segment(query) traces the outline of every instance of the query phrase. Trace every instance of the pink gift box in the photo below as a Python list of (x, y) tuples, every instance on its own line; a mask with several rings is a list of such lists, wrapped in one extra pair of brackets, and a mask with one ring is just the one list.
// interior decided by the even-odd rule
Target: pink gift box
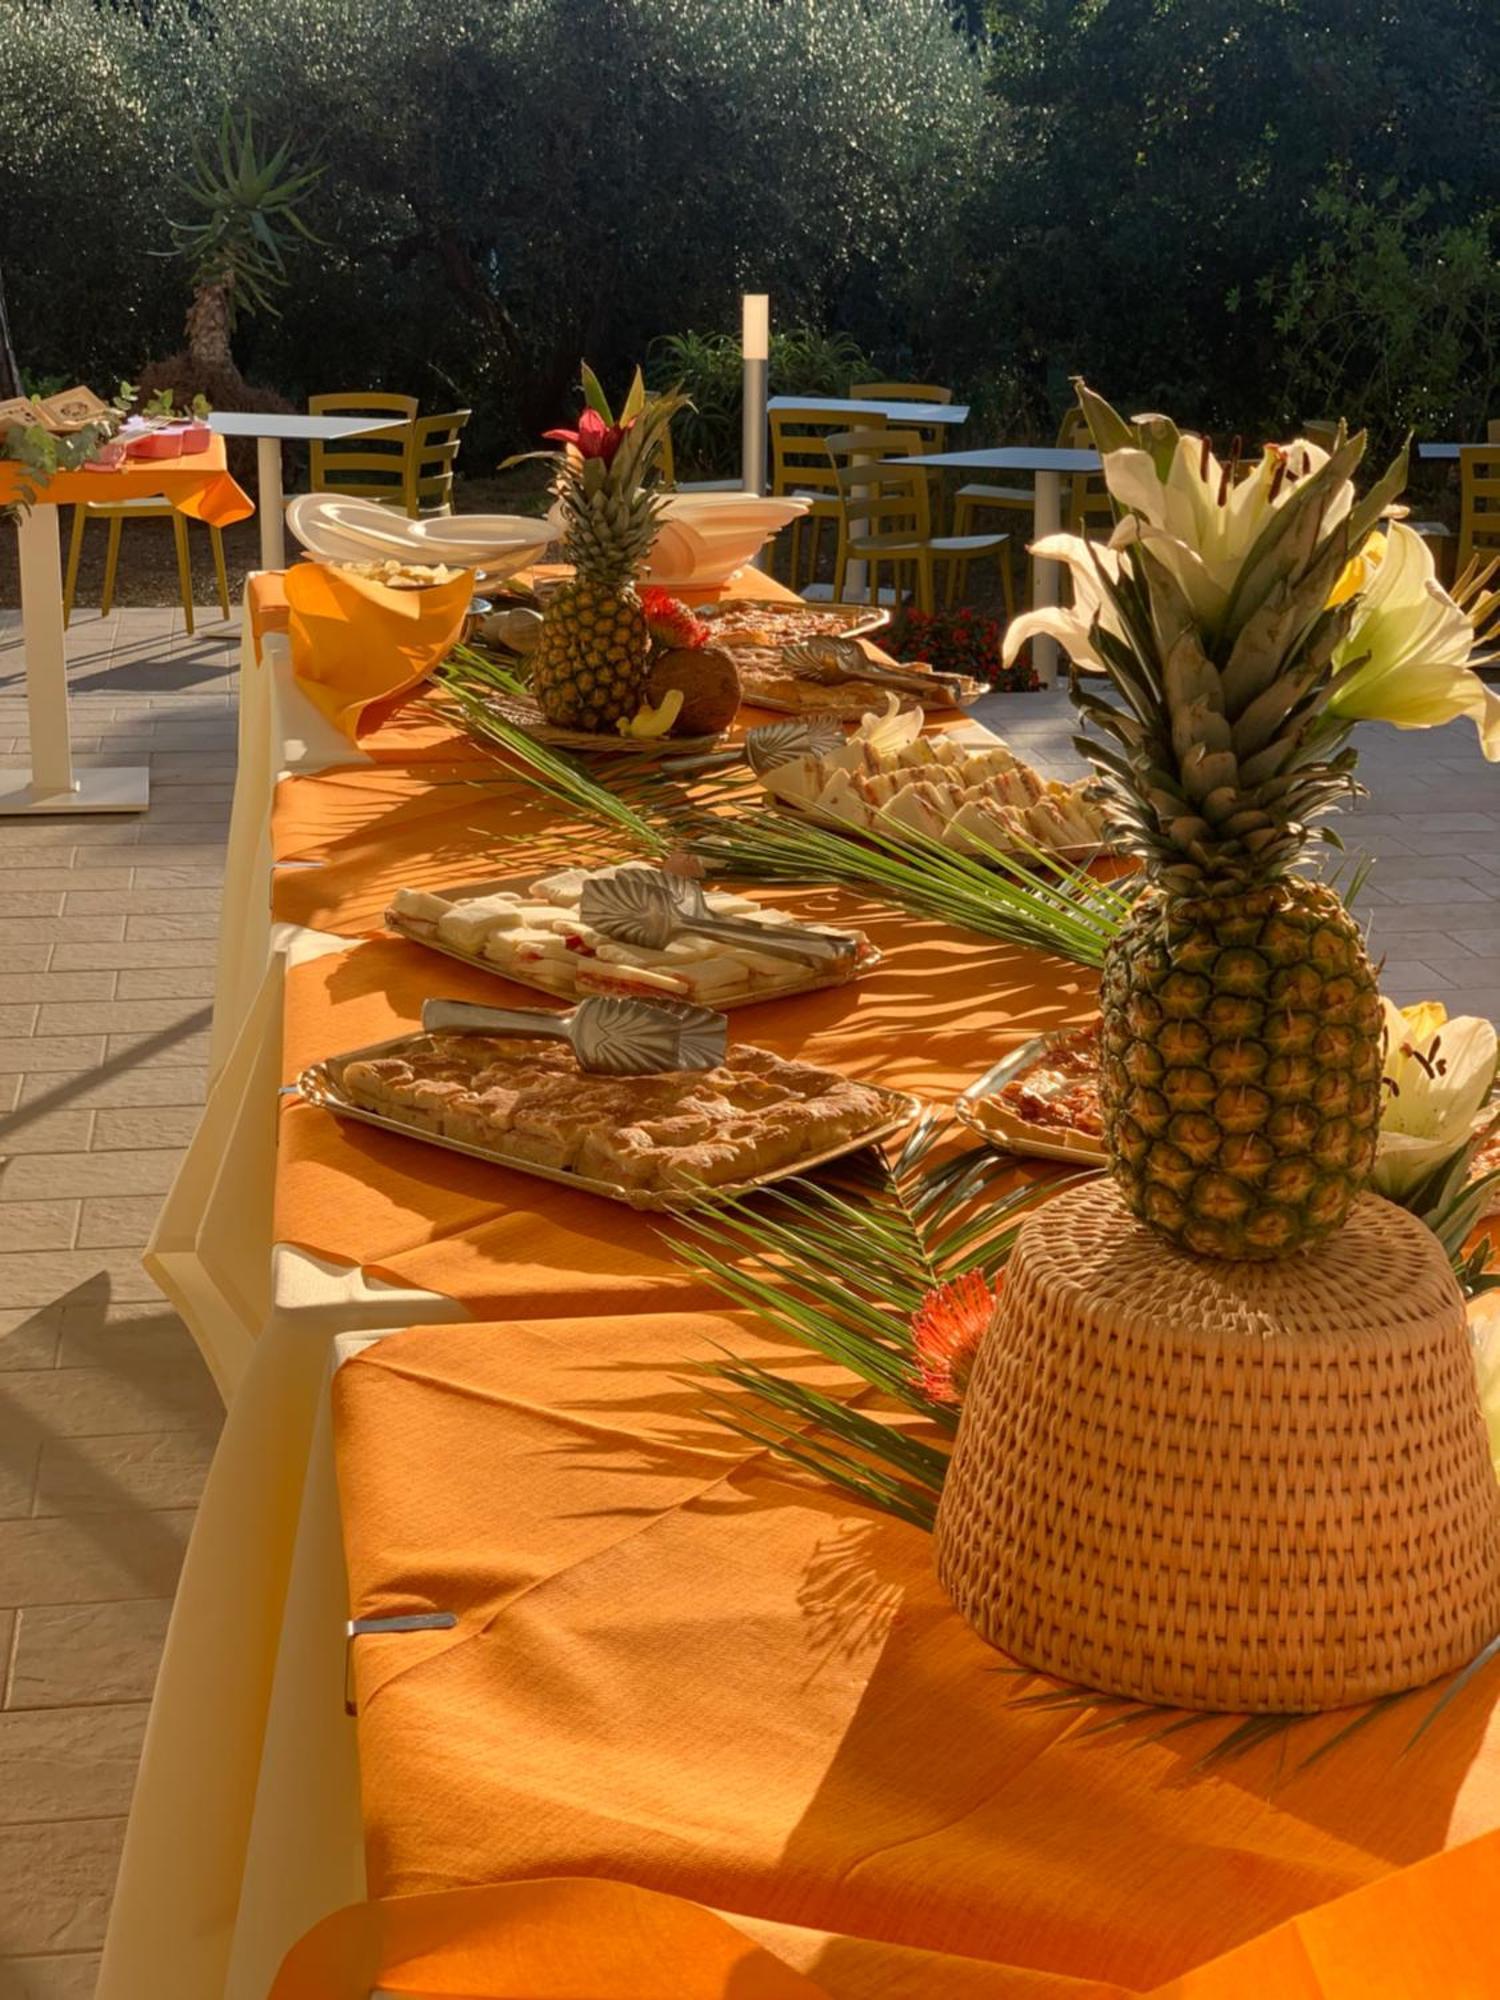
[(180, 433), (182, 441), (182, 455), (196, 455), (208, 451), (213, 433), (208, 424), (194, 421), (183, 426)]

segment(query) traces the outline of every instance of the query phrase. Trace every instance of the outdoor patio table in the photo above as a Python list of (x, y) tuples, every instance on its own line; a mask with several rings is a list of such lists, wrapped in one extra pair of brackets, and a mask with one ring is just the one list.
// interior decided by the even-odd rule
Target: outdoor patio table
[(284, 501), (280, 448), (285, 442), (326, 442), (398, 432), (405, 427), (386, 418), (316, 416), (267, 412), (215, 412), (209, 419), (210, 428), (222, 437), (257, 439), (257, 459), (261, 565), (268, 572), (285, 568)]
[[(227, 474), (223, 444), (215, 439), (205, 452), (168, 460), (128, 461), (113, 471), (86, 469), (55, 474), (17, 519), (23, 640), (26, 665), (30, 770), (0, 771), (0, 816), (144, 811), (149, 803), (149, 767), (74, 767), (70, 740), (62, 595), (59, 511), (65, 505), (164, 496), (183, 514), (221, 527), (251, 514), (252, 503)], [(20, 467), (0, 459), (0, 505), (17, 500), (20, 490)]]
[(768, 399), (767, 412), (808, 413), (831, 411), (845, 413), (854, 418), (878, 413), (894, 426), (906, 424), (949, 428), (962, 425), (969, 416), (969, 405), (956, 403), (916, 402), (878, 398), (803, 397), (780, 395)]
[[(1061, 527), (1061, 477), (1099, 472), (1101, 461), (1094, 450), (1023, 445), (926, 454), (902, 461), (971, 471), (1031, 472), (1034, 476), (1036, 493), (1035, 530), (1037, 540), (1059, 532)], [(1034, 664), (1041, 684), (1048, 687), (1055, 681), (1059, 657), (1057, 642), (1043, 635), (1032, 642)], [(1050, 559), (1036, 558), (1036, 598), (1039, 606), (1052, 606), (1058, 603), (1058, 565)]]

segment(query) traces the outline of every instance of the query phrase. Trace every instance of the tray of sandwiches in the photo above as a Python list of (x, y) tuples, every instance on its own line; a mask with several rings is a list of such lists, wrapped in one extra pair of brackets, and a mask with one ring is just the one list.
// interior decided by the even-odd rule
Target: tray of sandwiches
[(669, 1212), (749, 1193), (789, 1176), (802, 1174), (900, 1132), (920, 1108), (915, 1098), (746, 1045), (732, 1045), (712, 1069), (625, 1076), (588, 1074), (567, 1045), (500, 1035), (417, 1033), (327, 1058), (304, 1071), (295, 1086), (304, 1100), (338, 1115), (642, 1210)]
[(837, 959), (814, 963), (762, 949), (753, 927), (763, 926), (772, 945), (810, 935), (788, 912), (712, 887), (701, 896), (710, 917), (744, 925), (744, 938), (715, 938), (684, 931), (659, 948), (617, 940), (583, 920), (582, 903), (592, 884), (611, 884), (635, 872), (659, 880), (663, 872), (641, 863), (625, 863), (593, 869), (565, 868), (534, 879), (498, 878), (459, 885), (441, 892), (398, 889), (384, 915), (388, 929), (449, 957), (557, 997), (580, 998), (594, 994), (694, 1003), (722, 1011), (847, 983), (878, 966), (881, 953), (858, 931), (814, 932), (810, 936), (847, 940), (849, 949)]
[(990, 1144), (1006, 1152), (1064, 1161), (1079, 1166), (1106, 1164), (1099, 1086), (1100, 1023), (1096, 1020), (1083, 1028), (1051, 1032), (1035, 1038), (1013, 1050), (960, 1095), (955, 1104), (955, 1115)]
[(1072, 865), (1092, 860), (1107, 850), (1105, 820), (1090, 779), (1070, 783), (1044, 778), (999, 739), (967, 740), (960, 733), (923, 735), (921, 713), (900, 710), (891, 695), (884, 715), (867, 714), (856, 731), (834, 750), (786, 759), (761, 775), (762, 786), (779, 808), (823, 825), (900, 840), (907, 834), (971, 856), (1045, 853)]

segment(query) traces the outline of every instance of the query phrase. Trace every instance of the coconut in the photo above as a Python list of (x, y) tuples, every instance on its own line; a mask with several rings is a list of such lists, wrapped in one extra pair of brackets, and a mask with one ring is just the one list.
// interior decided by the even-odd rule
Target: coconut
[(684, 702), (670, 733), (677, 736), (704, 736), (720, 734), (733, 721), (741, 699), (741, 684), (736, 664), (729, 653), (714, 647), (669, 649), (653, 661), (644, 692), (644, 702), (656, 707), (671, 688), (681, 690)]

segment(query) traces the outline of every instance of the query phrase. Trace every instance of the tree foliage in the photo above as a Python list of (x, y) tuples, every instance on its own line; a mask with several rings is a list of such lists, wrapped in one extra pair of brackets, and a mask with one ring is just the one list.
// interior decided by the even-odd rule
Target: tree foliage
[(1500, 193), (1500, 5), (1481, 0), (836, 0), (275, 0), (10, 0), (0, 51), (0, 253), (20, 361), (35, 370), (107, 382), (171, 351), (187, 304), (181, 272), (160, 256), (196, 139), (245, 114), (328, 167), (304, 212), (322, 248), (300, 250), (283, 320), (248, 323), (239, 337), (244, 372), (299, 399), (311, 391), (362, 386), (410, 388), (429, 406), (473, 405), (480, 447), (518, 444), (566, 408), (581, 354), (617, 374), (664, 336), (733, 331), (740, 289), (770, 290), (778, 323), (849, 336), (887, 373), (953, 382), (990, 432), (1050, 425), (1078, 370), (1131, 406), (1161, 405), (1226, 431), (1343, 409), (1381, 424), (1468, 429), (1494, 384), (1493, 232)]

